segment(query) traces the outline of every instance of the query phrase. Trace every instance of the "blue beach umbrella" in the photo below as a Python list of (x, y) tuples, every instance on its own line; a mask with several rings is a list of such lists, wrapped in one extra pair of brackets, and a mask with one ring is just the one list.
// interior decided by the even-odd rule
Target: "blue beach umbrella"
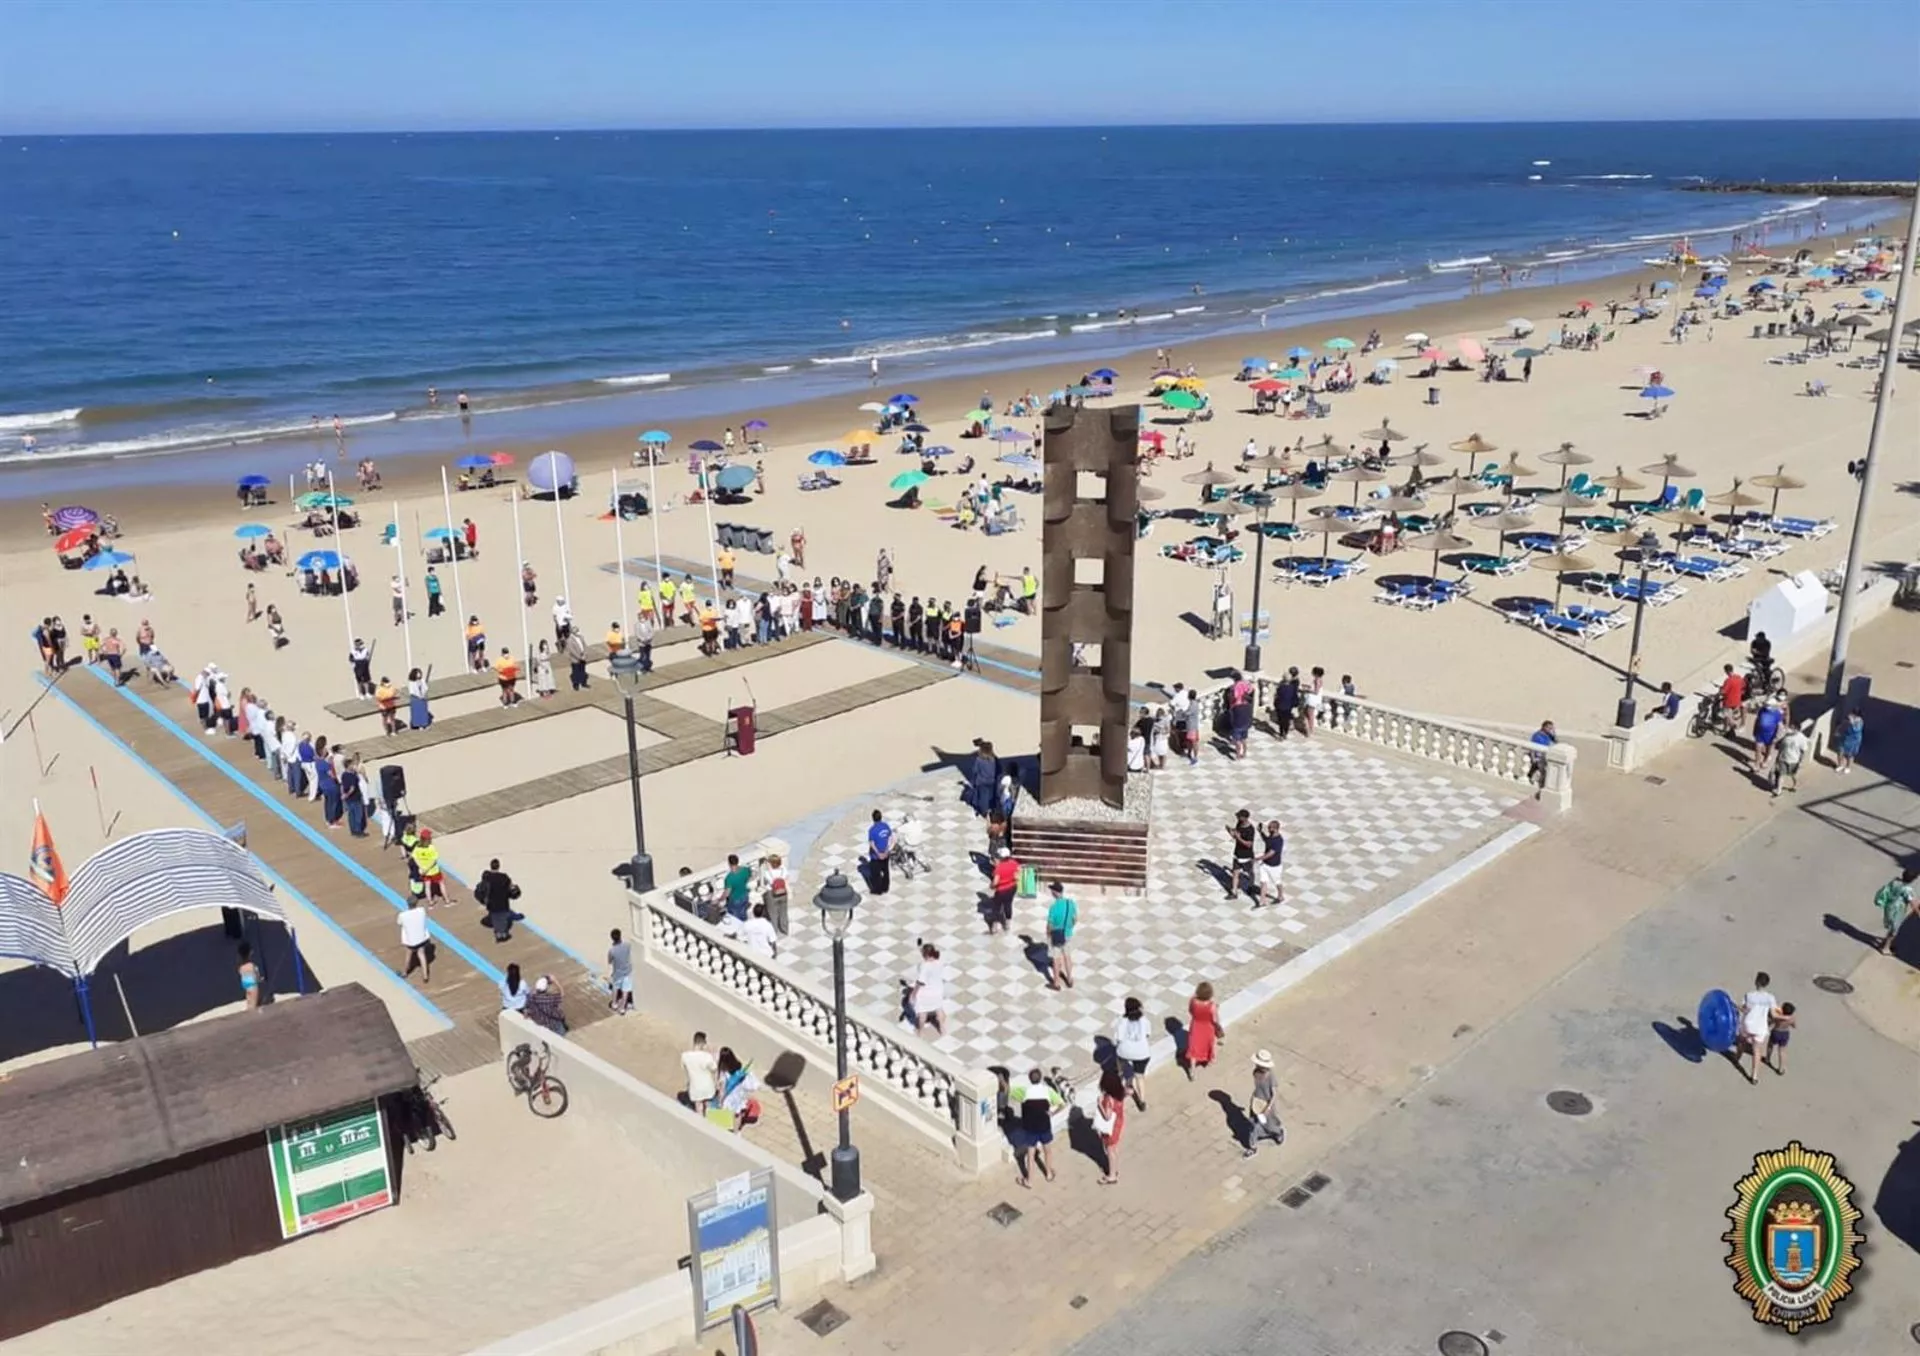
[(261, 523), (245, 523), (235, 529), (234, 534), (236, 538), (245, 539), (251, 539), (263, 537), (271, 534), (272, 529)]
[(807, 459), (809, 463), (816, 466), (831, 467), (844, 467), (847, 463), (846, 457), (839, 451), (832, 449), (821, 449), (811, 453)]
[(297, 559), (296, 568), (302, 571), (331, 571), (341, 568), (341, 556), (336, 552), (331, 550), (317, 549), (306, 552)]
[(1269, 360), (1264, 357), (1255, 356), (1251, 357), (1242, 357), (1241, 366), (1243, 370), (1250, 369), (1264, 369), (1270, 366)]
[(1640, 392), (1641, 399), (1659, 400), (1673, 397), (1675, 393), (1673, 389), (1663, 385), (1649, 385)]
[(1835, 271), (1830, 267), (1822, 265), (1808, 271), (1805, 276), (1811, 279), (1830, 279), (1836, 276)]
[(1273, 374), (1275, 379), (1283, 381), (1295, 381), (1306, 380), (1308, 373), (1296, 366), (1291, 366), (1277, 371)]
[(910, 393), (898, 393), (889, 397), (889, 403), (900, 406), (910, 406), (920, 403), (920, 397)]
[(953, 454), (955, 449), (946, 445), (937, 445), (923, 450), (921, 454), (926, 457), (939, 457)]
[(450, 527), (443, 525), (427, 530), (423, 536), (428, 541), (452, 537), (453, 533)]
[(1776, 290), (1777, 284), (1770, 278), (1762, 278), (1748, 290), (1755, 291), (1759, 291)]
[(1039, 471), (1041, 464), (1037, 457), (1026, 454), (1010, 454), (1001, 456), (998, 460), (1003, 463), (1022, 471)]
[(1886, 298), (1884, 292), (1879, 289), (1869, 288), (1862, 292), (1862, 298), (1866, 300), (1876, 302), (1882, 301)]
[(266, 476), (257, 474), (249, 474), (239, 478), (238, 486), (244, 488), (264, 488), (272, 483)]
[(480, 469), (490, 469), (493, 464), (489, 456), (482, 454), (471, 454), (460, 458), (456, 461), (456, 467), (463, 470)]
[(82, 568), (86, 570), (93, 570), (113, 568), (133, 562), (135, 558), (132, 554), (110, 549), (87, 559)]
[(1655, 282), (1652, 286), (1652, 290), (1658, 292), (1663, 292), (1672, 290), (1675, 285), (1671, 280), (1662, 279)]
[(743, 491), (755, 483), (756, 476), (753, 468), (744, 466), (728, 466), (715, 473), (714, 482), (722, 491), (736, 492)]
[(1345, 351), (1353, 349), (1356, 345), (1353, 340), (1342, 337), (1337, 337), (1326, 341), (1325, 348), (1337, 351)]
[(1287, 356), (1292, 359), (1296, 359), (1309, 358), (1313, 356), (1312, 350), (1305, 347), (1296, 345), (1288, 350)]
[(1031, 436), (1020, 430), (1009, 427), (1001, 427), (989, 435), (992, 440), (1003, 443), (1020, 443), (1032, 441)]
[(574, 486), (577, 480), (575, 464), (570, 457), (560, 451), (549, 451), (540, 454), (532, 459), (528, 466), (527, 481), (536, 491), (557, 493), (560, 489)]
[(1089, 375), (1102, 381), (1111, 382), (1117, 380), (1120, 374), (1117, 370), (1106, 367), (1093, 370)]
[(722, 444), (710, 439), (700, 439), (688, 445), (690, 450), (701, 452), (718, 452), (723, 450)]
[(638, 441), (644, 444), (655, 445), (669, 444), (672, 440), (671, 436), (667, 431), (655, 429), (644, 432), (638, 436)]
[(1696, 298), (1707, 299), (1717, 298), (1720, 289), (1713, 287), (1703, 286), (1695, 289), (1693, 294)]
[(904, 431), (910, 433), (923, 434), (931, 431), (928, 426), (917, 422), (912, 422), (904, 426)]
[(769, 427), (768, 422), (762, 419), (757, 418), (746, 421), (742, 426), (743, 430), (750, 431), (756, 431), (763, 430)]

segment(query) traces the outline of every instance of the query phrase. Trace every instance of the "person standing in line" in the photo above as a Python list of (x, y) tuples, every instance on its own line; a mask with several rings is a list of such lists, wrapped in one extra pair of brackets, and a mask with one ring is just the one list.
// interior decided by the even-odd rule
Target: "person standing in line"
[(870, 893), (883, 896), (890, 891), (891, 857), (893, 831), (879, 808), (871, 813), (871, 822), (867, 835), (869, 853), (868, 860)]
[(1252, 1091), (1246, 1106), (1249, 1123), (1248, 1141), (1243, 1150), (1243, 1157), (1254, 1157), (1262, 1139), (1270, 1139), (1276, 1146), (1285, 1144), (1286, 1132), (1277, 1108), (1277, 1092), (1275, 1084), (1273, 1055), (1263, 1048), (1253, 1056)]
[(245, 599), (245, 622), (249, 624), (260, 616), (256, 587), (254, 583), (250, 581), (246, 586)]
[(433, 831), (422, 827), (418, 832), (417, 841), (410, 854), (412, 865), (423, 888), (422, 895), (427, 900), (445, 903), (447, 899), (439, 851), (433, 842)]
[(433, 567), (429, 565), (425, 575), (424, 584), (428, 605), (428, 618), (441, 616), (445, 611), (442, 596), (442, 584)]
[(642, 580), (636, 595), (636, 614), (639, 619), (652, 624), (658, 624), (657, 606), (652, 586)]
[(410, 669), (407, 685), (409, 702), (408, 726), (413, 729), (427, 729), (431, 724), (432, 718), (430, 713), (428, 680), (420, 668)]
[(1751, 1062), (1749, 1074), (1750, 1083), (1757, 1085), (1758, 1068), (1767, 1051), (1773, 1023), (1779, 1004), (1769, 989), (1770, 976), (1763, 971), (1756, 974), (1753, 988), (1744, 998), (1741, 1007), (1741, 1022), (1737, 1048), (1751, 1052)]
[(492, 929), (496, 945), (510, 940), (512, 924), (518, 916), (513, 909), (513, 903), (520, 893), (520, 889), (502, 869), (498, 858), (493, 858), (474, 886), (474, 899), (485, 909), (485, 922)]
[(1903, 925), (1915, 912), (1915, 881), (1920, 879), (1920, 868), (1907, 868), (1897, 877), (1888, 881), (1876, 894), (1875, 904), (1881, 910), (1885, 933), (1877, 949), (1884, 954), (1890, 954), (1894, 943)]
[(500, 706), (511, 707), (521, 699), (516, 687), (520, 677), (520, 667), (518, 661), (514, 660), (508, 647), (502, 646), (494, 670), (499, 689)]
[(337, 831), (344, 813), (344, 803), (334, 759), (321, 751), (320, 744), (316, 741), (316, 777), (325, 825), (329, 831)]
[(349, 657), (350, 664), (356, 683), (356, 696), (372, 697), (375, 687), (371, 673), (372, 649), (359, 638), (355, 638), (350, 648)]
[(1099, 1184), (1109, 1185), (1118, 1183), (1118, 1151), (1124, 1131), (1126, 1112), (1126, 1089), (1116, 1068), (1109, 1067), (1102, 1072), (1099, 1087), (1099, 1096), (1092, 1119), (1092, 1124), (1101, 1141), (1105, 1161), (1103, 1174), (1098, 1180)]
[(675, 606), (678, 589), (676, 581), (669, 575), (663, 573), (659, 583), (660, 616), (662, 624), (671, 629), (676, 623), (676, 611)]
[(1005, 933), (1009, 930), (1013, 909), (1013, 903), (1019, 880), (1020, 864), (1007, 847), (1001, 846), (997, 850), (992, 871), (991, 890), (987, 921), (987, 931), (990, 936), (997, 931)]
[(1128, 997), (1124, 1002), (1122, 1015), (1115, 1023), (1112, 1034), (1115, 1052), (1115, 1065), (1120, 1071), (1122, 1081), (1140, 1111), (1146, 1109), (1142, 1086), (1150, 1060), (1151, 1032), (1141, 1001), (1135, 997)]
[(1261, 908), (1270, 902), (1276, 905), (1284, 903), (1284, 858), (1285, 838), (1277, 819), (1270, 819), (1261, 830), (1261, 854), (1256, 869), (1258, 891), (1254, 908)]
[(1860, 752), (1864, 731), (1864, 716), (1858, 711), (1853, 711), (1846, 717), (1834, 747), (1836, 758), (1836, 770), (1841, 776), (1850, 773)]
[(1248, 752), (1247, 744), (1253, 721), (1254, 686), (1240, 670), (1235, 670), (1228, 696), (1228, 712), (1232, 757), (1237, 761), (1246, 759)]
[(1047, 917), (1049, 960), (1048, 989), (1058, 991), (1062, 986), (1071, 989), (1074, 984), (1071, 951), (1072, 938), (1077, 926), (1077, 903), (1065, 894), (1064, 884), (1056, 879), (1049, 886), (1051, 897)]
[(1797, 793), (1799, 773), (1811, 748), (1812, 720), (1807, 720), (1799, 726), (1790, 726), (1778, 740), (1771, 779), (1771, 795), (1778, 798), (1784, 783), (1792, 782), (1788, 789)]
[(1194, 692), (1182, 683), (1176, 683), (1169, 702), (1174, 728), (1177, 734), (1179, 752), (1184, 755), (1190, 766), (1197, 765), (1200, 741), (1198, 732), (1199, 710)]
[(242, 992), (243, 1003), (245, 1010), (257, 1010), (262, 1004), (262, 977), (258, 966), (253, 959), (251, 943), (241, 942), (238, 947), (237, 973)]
[(357, 755), (346, 760), (340, 775), (341, 795), (350, 836), (358, 838), (366, 836), (367, 822), (366, 789)]
[(556, 688), (551, 649), (546, 639), (541, 638), (533, 663), (532, 680), (536, 696), (543, 699), (551, 698), (555, 694)]
[(650, 674), (653, 670), (653, 649), (656, 631), (656, 624), (652, 616), (644, 613), (637, 617), (631, 639), (631, 643), (637, 656), (641, 674)]
[(1215, 1057), (1217, 1045), (1223, 1043), (1226, 1033), (1220, 1022), (1213, 986), (1204, 980), (1197, 987), (1189, 1005), (1189, 1020), (1185, 1049), (1185, 1068), (1190, 1082), (1194, 1067), (1209, 1067)]
[(430, 933), (426, 910), (416, 897), (401, 914), (398, 921), (401, 943), (406, 953), (404, 966), (401, 971), (403, 980), (409, 979), (415, 968), (423, 971), (423, 986), (430, 983), (432, 965), (435, 955), (435, 946)]
[(626, 1015), (633, 1007), (632, 944), (624, 939), (621, 929), (615, 928), (610, 931), (610, 944), (607, 956), (609, 968), (608, 984), (611, 994), (610, 1009), (617, 1015)]
[(302, 751), (303, 738), (293, 724), (283, 724), (280, 743), (281, 768), (289, 795), (297, 797), (303, 794)]
[(1301, 724), (1303, 733), (1308, 736), (1312, 735), (1324, 705), (1325, 670), (1319, 666), (1314, 666), (1301, 694), (1302, 712)]
[(569, 669), (570, 690), (579, 691), (589, 686), (588, 663), (588, 653), (584, 636), (576, 627), (568, 637), (564, 647)]
[(397, 712), (398, 698), (397, 692), (388, 676), (381, 675), (374, 694), (374, 700), (379, 712), (384, 734), (390, 736), (398, 733), (399, 725)]
[(718, 1067), (715, 1055), (708, 1050), (708, 1037), (704, 1031), (696, 1031), (693, 1035), (691, 1048), (681, 1054), (680, 1058), (686, 1081), (685, 1100), (696, 1115), (704, 1116), (718, 1094), (717, 1077)]
[(394, 573), (390, 581), (390, 594), (393, 623), (396, 627), (404, 625), (407, 618), (404, 583), (400, 575)]
[(1013, 1085), (1009, 1091), (1009, 1101), (1019, 1123), (1019, 1143), (1016, 1148), (1017, 1183), (1023, 1187), (1030, 1187), (1030, 1169), (1037, 1165), (1046, 1181), (1056, 1180), (1052, 1159), (1053, 1130), (1052, 1117), (1065, 1104), (1059, 1093), (1046, 1081), (1040, 1068), (1030, 1068), (1024, 1081)]
[(1226, 828), (1231, 840), (1231, 860), (1227, 890), (1228, 902), (1236, 901), (1243, 889), (1254, 896), (1257, 903), (1260, 898), (1255, 869), (1255, 844), (1257, 831), (1249, 809), (1241, 808)]

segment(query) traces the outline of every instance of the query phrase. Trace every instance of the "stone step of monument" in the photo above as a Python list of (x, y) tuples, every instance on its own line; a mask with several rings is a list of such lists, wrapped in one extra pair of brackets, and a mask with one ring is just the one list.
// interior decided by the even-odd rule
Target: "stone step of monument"
[(1094, 886), (1143, 892), (1147, 884), (1148, 844), (1145, 826), (1094, 821), (1062, 821), (1032, 820), (1016, 817), (1013, 837), (1017, 855), (1023, 864), (1035, 867), (1043, 882), (1057, 879), (1071, 886)]

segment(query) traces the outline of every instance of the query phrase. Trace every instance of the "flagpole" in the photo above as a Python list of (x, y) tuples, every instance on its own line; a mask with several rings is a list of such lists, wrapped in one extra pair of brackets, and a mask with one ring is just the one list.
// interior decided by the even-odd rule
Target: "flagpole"
[(630, 635), (632, 629), (629, 611), (630, 602), (624, 566), (625, 562), (622, 519), (620, 503), (620, 478), (618, 466), (613, 469), (613, 507), (616, 542), (617, 568), (621, 623), (623, 636)]
[(327, 470), (327, 480), (330, 510), (335, 542), (335, 553), (340, 562), (339, 576), (344, 619), (351, 652), (355, 638), (348, 595), (347, 560), (339, 548), (341, 544), (338, 511), (337, 494), (332, 469)]
[(448, 556), (451, 566), (456, 596), (457, 618), (455, 633), (460, 639), (463, 668), (465, 656), (464, 629), (469, 615), (465, 607), (459, 571), (459, 552), (462, 540), (456, 538), (457, 529), (454, 524), (451, 507), (450, 491), (446, 467), (441, 467), (443, 495), (448, 533)]
[(554, 496), (556, 527), (562, 574), (562, 597), (571, 600), (573, 596), (570, 583), (570, 573), (567, 561), (564, 531), (564, 521), (561, 504), (562, 497), (561, 488), (557, 479), (557, 460), (552, 464), (556, 466)]
[(515, 551), (515, 578), (516, 591), (522, 594), (522, 606), (518, 609), (523, 643), (523, 665), (527, 662), (526, 657), (529, 645), (527, 615), (527, 607), (521, 573), (525, 566), (525, 558), (522, 552), (522, 542), (518, 506), (517, 483), (511, 488)]
[(401, 536), (400, 511), (397, 500), (393, 504), (393, 533), (396, 556), (397, 574), (401, 588), (401, 614), (407, 667), (409, 671), (414, 667), (411, 641), (410, 612), (407, 589), (406, 567)]
[(656, 456), (652, 445), (647, 445), (647, 457), (649, 476), (649, 516), (651, 521), (656, 571), (656, 591), (664, 579), (660, 533), (660, 519), (661, 507), (657, 491)]
[(712, 586), (712, 600), (718, 605), (720, 588), (715, 547), (715, 536), (711, 513), (711, 480), (708, 474), (708, 460), (703, 454), (699, 462), (698, 482), (705, 516), (707, 544), (710, 567), (710, 582)]

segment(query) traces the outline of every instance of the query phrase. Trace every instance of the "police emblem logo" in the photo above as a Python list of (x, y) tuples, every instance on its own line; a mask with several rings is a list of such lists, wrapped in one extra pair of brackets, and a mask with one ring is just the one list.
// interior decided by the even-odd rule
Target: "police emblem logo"
[(1793, 1140), (1784, 1149), (1755, 1155), (1752, 1172), (1738, 1184), (1736, 1202), (1726, 1212), (1734, 1226), (1721, 1237), (1731, 1248), (1725, 1263), (1736, 1273), (1735, 1290), (1752, 1305), (1755, 1320), (1797, 1333), (1802, 1327), (1827, 1322), (1835, 1305), (1852, 1291), (1851, 1274), (1860, 1266), (1860, 1209), (1853, 1204), (1853, 1184), (1838, 1172), (1832, 1155), (1807, 1149)]

